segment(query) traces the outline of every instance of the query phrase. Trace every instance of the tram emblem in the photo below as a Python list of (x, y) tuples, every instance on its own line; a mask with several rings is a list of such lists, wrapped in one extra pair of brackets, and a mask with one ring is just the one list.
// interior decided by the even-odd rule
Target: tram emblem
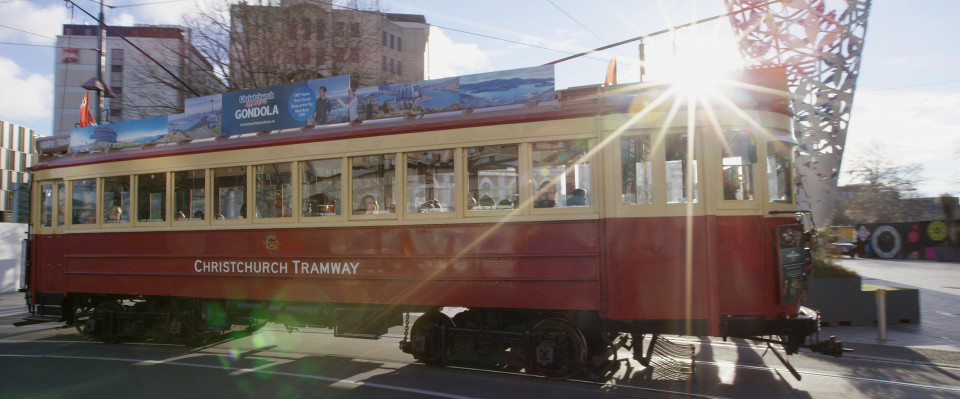
[(266, 234), (263, 243), (264, 247), (268, 253), (272, 254), (276, 253), (279, 248), (280, 244), (279, 236), (275, 232), (270, 232)]

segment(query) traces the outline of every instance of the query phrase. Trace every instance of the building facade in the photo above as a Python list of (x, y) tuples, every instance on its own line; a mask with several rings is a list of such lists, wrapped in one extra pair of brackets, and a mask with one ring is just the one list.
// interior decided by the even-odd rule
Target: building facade
[(368, 87), (384, 84), (424, 80), (424, 55), (429, 36), (429, 26), (422, 15), (381, 13), (377, 11), (338, 8), (329, 3), (300, 0), (282, 0), (269, 5), (252, 5), (242, 2), (231, 7), (230, 74), (230, 90), (240, 90), (339, 75), (350, 74), (355, 87)]
[[(184, 99), (192, 96), (172, 77), (112, 31), (107, 30), (105, 53), (106, 58), (103, 79), (117, 97), (105, 99), (100, 121), (110, 123), (140, 119), (182, 112)], [(98, 25), (63, 25), (63, 34), (57, 37), (58, 52), (55, 62), (55, 98), (53, 135), (68, 134), (79, 122), (79, 111), (83, 97), (89, 91), (80, 86), (96, 76), (99, 63), (98, 50)], [(112, 27), (183, 80), (202, 87), (196, 88), (203, 94), (223, 91), (225, 86), (213, 75), (213, 68), (190, 43), (190, 31), (181, 27), (159, 26)], [(97, 111), (94, 91), (90, 96), (91, 113), (96, 117)]]
[(30, 179), (26, 169), (35, 164), (37, 159), (36, 140), (36, 132), (31, 129), (8, 122), (0, 120), (0, 164), (0, 202), (0, 211), (2, 211), (2, 222), (11, 221), (11, 214), (14, 205), (13, 196), (17, 183), (28, 183)]

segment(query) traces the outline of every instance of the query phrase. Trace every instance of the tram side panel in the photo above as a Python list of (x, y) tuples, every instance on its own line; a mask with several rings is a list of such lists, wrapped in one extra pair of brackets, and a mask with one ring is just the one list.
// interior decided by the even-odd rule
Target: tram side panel
[[(587, 310), (596, 310), (599, 305), (599, 256), (596, 220), (568, 222), (402, 226), (153, 232), (111, 232), (67, 235), (66, 249), (66, 292), (314, 302)], [(264, 242), (278, 243), (273, 254)]]
[(607, 284), (609, 302), (608, 317), (629, 322), (646, 331), (667, 333), (704, 335), (708, 333), (708, 327), (710, 293), (707, 279), (706, 234), (704, 217), (692, 217), (693, 242), (688, 253), (686, 243), (687, 219), (683, 217), (643, 217), (639, 218), (613, 218), (605, 220)]

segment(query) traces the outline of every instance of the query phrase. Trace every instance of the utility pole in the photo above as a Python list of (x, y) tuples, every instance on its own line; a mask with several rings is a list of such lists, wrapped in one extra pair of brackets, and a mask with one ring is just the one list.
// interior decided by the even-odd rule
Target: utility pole
[[(99, 62), (97, 72), (97, 78), (99, 82), (103, 82), (105, 69), (106, 34), (105, 22), (104, 21), (104, 7), (103, 0), (101, 0), (100, 3), (98, 41), (98, 46)], [(96, 113), (95, 120), (98, 126), (103, 123), (104, 105), (104, 90), (97, 90), (95, 98), (95, 105)], [(105, 89), (107, 84), (103, 83)]]

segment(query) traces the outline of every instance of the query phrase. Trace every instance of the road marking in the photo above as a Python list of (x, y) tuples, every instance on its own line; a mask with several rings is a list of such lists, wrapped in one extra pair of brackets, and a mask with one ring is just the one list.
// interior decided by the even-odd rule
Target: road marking
[[(340, 383), (349, 385), (410, 393), (435, 397), (458, 399), (473, 399), (473, 397), (451, 394), (440, 392), (376, 383), (303, 374), (286, 372), (262, 370), (215, 365), (207, 365), (178, 362), (162, 362), (167, 365), (223, 370), (235, 372), (244, 372), (309, 379), (334, 383)], [(100, 357), (49, 355), (26, 355), (0, 354), (0, 358), (7, 357), (11, 358), (54, 359), (81, 360), (94, 360), (133, 363), (144, 363), (146, 360), (139, 359)]]

